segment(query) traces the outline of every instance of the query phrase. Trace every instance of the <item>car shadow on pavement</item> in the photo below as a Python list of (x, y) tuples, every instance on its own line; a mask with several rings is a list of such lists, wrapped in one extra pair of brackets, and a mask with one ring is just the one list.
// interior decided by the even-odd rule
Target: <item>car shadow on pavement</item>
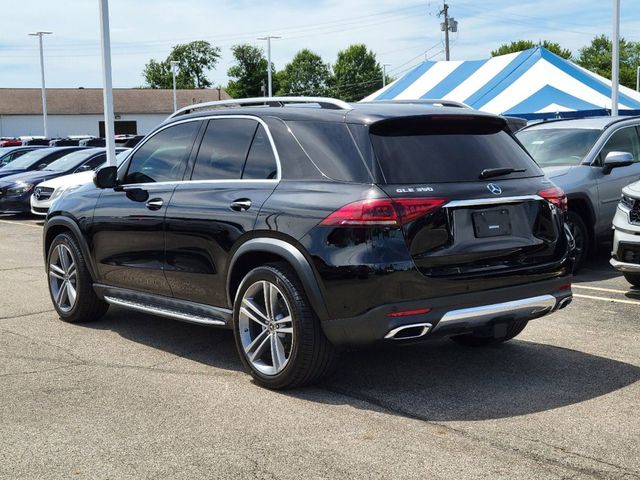
[[(526, 341), (515, 340), (500, 346), (476, 349), (459, 346), (446, 339), (409, 347), (351, 352), (342, 354), (337, 372), (317, 387), (288, 391), (281, 393), (311, 401), (334, 404), (345, 402), (359, 408), (384, 409), (404, 416), (434, 421), (479, 420), (523, 415), (552, 409), (589, 400), (622, 388), (640, 379), (640, 367), (570, 349)], [(231, 331), (190, 324), (113, 307), (103, 319), (85, 327), (114, 331), (126, 339), (213, 367), (236, 371), (242, 370)]]
[[(404, 416), (432, 421), (464, 421), (493, 419), (523, 415), (549, 410), (593, 399), (632, 384), (640, 379), (640, 368), (629, 364), (569, 349), (526, 341), (515, 340), (499, 346), (487, 348), (461, 347), (446, 339), (419, 346), (350, 353), (343, 358), (338, 372), (323, 385), (327, 389), (353, 398), (356, 402), (364, 400)], [(321, 394), (309, 392), (301, 395), (313, 400), (324, 401)]]

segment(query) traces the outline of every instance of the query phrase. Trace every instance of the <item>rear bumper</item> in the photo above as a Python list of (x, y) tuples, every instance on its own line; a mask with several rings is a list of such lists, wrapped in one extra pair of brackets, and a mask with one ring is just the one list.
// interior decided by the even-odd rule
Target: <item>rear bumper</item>
[[(334, 345), (346, 347), (361, 347), (383, 342), (396, 344), (409, 343), (470, 332), (478, 329), (520, 320), (532, 320), (546, 315), (566, 306), (573, 296), (569, 286), (571, 277), (566, 276), (540, 282), (468, 294), (434, 298), (428, 300), (380, 306), (358, 317), (330, 320), (323, 322), (324, 332)], [(432, 309), (424, 314), (396, 317), (388, 316), (389, 313), (424, 309)]]

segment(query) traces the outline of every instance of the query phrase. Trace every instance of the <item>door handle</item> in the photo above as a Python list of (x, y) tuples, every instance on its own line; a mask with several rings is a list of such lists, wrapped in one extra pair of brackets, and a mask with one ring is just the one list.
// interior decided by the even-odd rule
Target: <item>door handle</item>
[(146, 207), (151, 210), (158, 210), (163, 206), (164, 202), (161, 198), (155, 198), (146, 202)]
[(235, 211), (244, 211), (248, 210), (251, 206), (252, 204), (251, 200), (247, 199), (238, 199), (231, 203), (230, 208)]

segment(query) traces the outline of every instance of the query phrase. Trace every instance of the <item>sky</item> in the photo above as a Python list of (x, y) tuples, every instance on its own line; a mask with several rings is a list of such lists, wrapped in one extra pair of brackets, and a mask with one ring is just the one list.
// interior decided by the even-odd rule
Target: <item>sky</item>
[[(407, 0), (269, 0), (110, 0), (113, 77), (113, 87), (137, 87), (145, 85), (142, 72), (149, 59), (163, 60), (175, 44), (198, 40), (206, 40), (221, 48), (222, 58), (209, 77), (215, 86), (224, 86), (228, 79), (226, 72), (233, 62), (230, 47), (237, 43), (249, 43), (267, 48), (264, 42), (255, 38), (266, 34), (281, 35), (282, 39), (272, 40), (272, 59), (277, 69), (283, 68), (300, 49), (307, 48), (321, 55), (325, 62), (333, 63), (339, 51), (354, 43), (363, 43), (376, 53), (379, 62), (388, 64), (387, 73), (397, 77), (426, 58), (432, 60), (444, 59), (444, 36), (440, 29), (442, 2)], [(12, 4), (0, 30), (0, 88), (40, 87), (40, 72), (37, 38), (28, 36), (29, 31), (48, 30), (54, 34), (45, 37), (45, 67), (47, 87), (101, 87), (99, 0), (22, 0)], [(519, 39), (557, 41), (577, 54), (579, 48), (586, 45), (598, 34), (610, 34), (612, 27), (612, 1), (606, 0), (448, 0), (450, 15), (458, 21), (458, 32), (451, 35), (451, 60), (487, 59), (491, 51), (503, 43)], [(629, 40), (640, 41), (640, 0), (621, 0), (621, 35)]]

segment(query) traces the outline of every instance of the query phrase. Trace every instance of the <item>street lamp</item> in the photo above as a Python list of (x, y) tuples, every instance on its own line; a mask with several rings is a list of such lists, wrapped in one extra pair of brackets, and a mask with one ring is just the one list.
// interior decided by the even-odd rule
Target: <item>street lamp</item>
[(101, 45), (102, 59), (103, 87), (104, 120), (105, 126), (105, 142), (107, 157), (107, 164), (112, 167), (116, 167), (114, 128), (114, 118), (112, 78), (110, 38), (109, 15), (108, 0), (99, 0), (100, 12)]
[(620, 0), (613, 0), (613, 24), (612, 47), (612, 80), (611, 103), (612, 103), (611, 116), (618, 116), (619, 84), (619, 50), (620, 40), (619, 36), (620, 16)]
[(177, 109), (176, 88), (176, 69), (179, 63), (180, 62), (173, 60), (175, 61), (170, 61), (171, 68), (172, 72), (173, 86), (173, 107), (174, 113)]
[(273, 97), (272, 86), (272, 73), (271, 50), (271, 39), (278, 39), (282, 38), (281, 36), (271, 35), (256, 38), (259, 40), (267, 40), (267, 51), (268, 67), (267, 71), (268, 75), (268, 97)]
[(391, 66), (391, 64), (387, 63), (383, 63), (382, 68), (383, 68), (383, 72), (382, 87), (384, 88), (386, 85), (386, 68), (387, 66)]
[(52, 32), (46, 31), (40, 31), (36, 32), (27, 34), (30, 36), (35, 36), (39, 37), (39, 51), (40, 55), (41, 77), (42, 90), (41, 94), (42, 98), (43, 125), (44, 133), (44, 137), (48, 139), (47, 112), (46, 98), (45, 77), (44, 65), (43, 48), (43, 35), (53, 34)]

